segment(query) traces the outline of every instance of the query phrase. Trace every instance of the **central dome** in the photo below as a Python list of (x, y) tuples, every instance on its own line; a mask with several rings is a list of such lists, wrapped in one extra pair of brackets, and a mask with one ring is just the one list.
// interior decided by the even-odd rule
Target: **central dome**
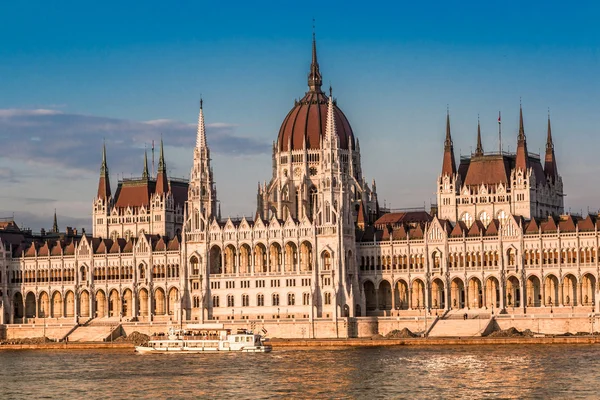
[[(308, 81), (309, 90), (301, 100), (297, 101), (282, 123), (278, 136), (277, 147), (279, 151), (303, 150), (305, 142), (308, 150), (320, 149), (321, 139), (325, 136), (328, 106), (328, 98), (321, 90), (322, 81), (316, 54), (316, 42), (313, 35), (312, 60)], [(355, 148), (353, 132), (347, 119), (343, 113), (334, 102), (333, 108), (340, 148), (347, 149), (351, 146)]]

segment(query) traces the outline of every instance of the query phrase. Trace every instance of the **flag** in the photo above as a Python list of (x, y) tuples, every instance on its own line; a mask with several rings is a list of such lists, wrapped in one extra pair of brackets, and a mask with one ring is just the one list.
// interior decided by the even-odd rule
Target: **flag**
[(501, 114), (499, 111), (498, 121), (499, 125), (501, 122)]

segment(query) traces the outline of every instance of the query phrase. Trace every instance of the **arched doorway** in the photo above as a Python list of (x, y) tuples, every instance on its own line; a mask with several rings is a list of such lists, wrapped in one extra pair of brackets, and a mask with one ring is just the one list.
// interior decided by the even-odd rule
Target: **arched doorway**
[(61, 293), (57, 291), (53, 293), (52, 298), (52, 304), (51, 317), (55, 318), (59, 318), (62, 317), (63, 302)]
[(235, 247), (230, 244), (225, 247), (224, 256), (224, 274), (235, 274), (237, 265), (236, 264), (237, 253)]
[(75, 297), (73, 292), (71, 291), (67, 291), (65, 295), (65, 316), (68, 317), (74, 317), (75, 315)]
[(297, 257), (298, 257), (296, 245), (292, 242), (288, 242), (285, 246), (285, 272), (295, 272), (297, 264)]
[(498, 308), (500, 307), (500, 295), (499, 282), (497, 278), (492, 276), (486, 280), (485, 291), (485, 307)]
[(392, 297), (391, 286), (389, 282), (385, 280), (380, 282), (378, 292), (379, 310), (392, 310)]
[(96, 293), (96, 300), (95, 298), (96, 304), (96, 317), (98, 318), (102, 318), (106, 316), (106, 296), (104, 292), (102, 290), (98, 290)]
[(48, 294), (45, 292), (41, 292), (38, 297), (38, 316), (47, 318), (51, 316), (50, 302)]
[(451, 282), (451, 308), (456, 309), (460, 309), (464, 308), (465, 304), (465, 294), (464, 285), (463, 281), (459, 278), (454, 278)]
[(374, 283), (368, 280), (364, 282), (363, 286), (365, 298), (367, 312), (370, 311), (374, 311), (377, 307), (377, 303)]
[(571, 274), (567, 274), (563, 279), (563, 305), (568, 306), (577, 306), (577, 279)]
[(242, 244), (240, 247), (240, 273), (243, 274), (247, 274), (251, 273), (251, 261), (252, 259), (250, 246), (246, 244)]
[(13, 314), (15, 319), (19, 319), (20, 320), (22, 319), (24, 315), (23, 302), (23, 297), (21, 293), (20, 292), (16, 292), (13, 296), (13, 305), (14, 309)]
[(514, 276), (510, 276), (507, 281), (506, 294), (506, 305), (509, 307), (521, 307), (521, 296), (520, 283), (517, 277)]
[(403, 280), (399, 280), (396, 284), (395, 296), (396, 296), (395, 303), (397, 310), (404, 310), (408, 309), (409, 292), (407, 283)]
[(90, 316), (90, 312), (89, 291), (85, 290), (81, 292), (79, 300), (80, 308), (80, 316), (84, 317), (88, 317)]
[(552, 274), (548, 274), (544, 280), (545, 300), (545, 306), (555, 306), (559, 305), (559, 289), (558, 278)]
[(126, 288), (123, 294), (123, 305), (122, 309), (123, 311), (123, 315), (126, 317), (132, 317), (133, 315), (133, 295), (131, 290)]
[(282, 257), (281, 246), (275, 242), (270, 245), (269, 252), (269, 272), (281, 272)]
[(35, 296), (33, 292), (29, 292), (26, 296), (25, 309), (25, 316), (28, 318), (35, 318), (36, 316), (36, 301)]
[(165, 293), (163, 289), (161, 288), (157, 288), (154, 293), (155, 306), (154, 313), (156, 315), (164, 315), (166, 310), (165, 297)]
[(304, 241), (306, 242), (302, 242), (300, 249), (300, 266), (301, 272), (305, 272), (312, 271), (313, 260), (312, 259), (312, 246), (310, 242)]
[(216, 245), (211, 248), (209, 255), (210, 265), (210, 274), (221, 274), (222, 272), (222, 262), (221, 249), (217, 246)]
[(177, 288), (173, 287), (169, 290), (168, 312), (169, 315), (175, 315), (175, 307), (178, 302), (179, 297), (178, 290)]
[(587, 273), (582, 276), (582, 284), (581, 288), (582, 292), (582, 305), (587, 306), (595, 306), (595, 285), (596, 287), (595, 277), (591, 274)]
[(109, 316), (111, 317), (115, 317), (120, 316), (121, 308), (120, 300), (118, 291), (116, 289), (112, 289), (110, 293), (109, 298)]
[(139, 291), (139, 310), (140, 316), (148, 316), (148, 293), (147, 289), (143, 288)]
[(411, 307), (414, 309), (424, 308), (426, 303), (425, 302), (425, 285), (421, 279), (416, 279), (412, 282), (411, 293)]
[(445, 294), (444, 285), (441, 279), (437, 278), (432, 281), (431, 286), (431, 308), (436, 309), (445, 309)]
[(468, 282), (468, 308), (483, 308), (483, 294), (481, 281), (476, 277), (471, 277)]
[(528, 277), (526, 285), (526, 294), (527, 304), (526, 302), (527, 307), (540, 307), (541, 299), (540, 285), (540, 281), (538, 277), (534, 275)]

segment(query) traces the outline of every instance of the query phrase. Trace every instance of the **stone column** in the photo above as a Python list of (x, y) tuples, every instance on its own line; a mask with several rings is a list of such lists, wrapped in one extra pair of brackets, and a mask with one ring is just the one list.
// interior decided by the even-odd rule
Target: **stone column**
[(90, 291), (89, 298), (89, 317), (91, 318), (95, 318), (96, 316), (95, 297), (95, 290), (91, 289)]
[(542, 306), (546, 307), (546, 290), (545, 279), (542, 278), (542, 288), (541, 286), (542, 294)]
[[(396, 288), (394, 283), (392, 287), (391, 288), (392, 297), (391, 295), (392, 315), (396, 307), (395, 306), (395, 296)], [(392, 280), (393, 282), (393, 279)]]
[(559, 300), (560, 304), (560, 306), (564, 306), (564, 277), (560, 282), (559, 294), (560, 298)]
[(152, 321), (153, 319), (154, 314), (153, 301), (154, 294), (151, 286), (149, 289), (148, 287), (148, 321)]

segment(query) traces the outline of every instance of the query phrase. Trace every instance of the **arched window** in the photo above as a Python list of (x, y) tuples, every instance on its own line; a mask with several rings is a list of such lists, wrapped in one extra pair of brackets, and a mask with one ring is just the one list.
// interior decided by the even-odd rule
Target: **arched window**
[(326, 305), (330, 305), (331, 303), (331, 293), (327, 292), (326, 294), (325, 292), (324, 299), (324, 304)]
[(310, 293), (303, 293), (303, 305), (305, 305), (305, 306), (310, 304)]
[(273, 294), (272, 297), (272, 305), (275, 306), (279, 306), (279, 294)]
[(331, 257), (329, 253), (330, 252), (325, 251), (322, 256), (323, 260), (323, 270), (328, 271), (331, 269)]
[(257, 297), (257, 306), (264, 306), (264, 295), (262, 294), (258, 294)]
[(227, 298), (227, 306), (229, 307), (233, 307), (235, 306), (234, 297), (233, 295), (228, 295)]
[(248, 307), (249, 305), (249, 296), (247, 294), (243, 294), (242, 297), (242, 306), (244, 307)]
[(219, 296), (213, 296), (212, 299), (213, 307), (219, 307), (220, 305), (220, 300)]
[(295, 294), (291, 293), (289, 293), (288, 296), (288, 305), (291, 306), (295, 305)]
[(191, 272), (193, 276), (195, 276), (199, 275), (199, 265), (198, 258), (195, 256), (193, 256), (190, 260)]

